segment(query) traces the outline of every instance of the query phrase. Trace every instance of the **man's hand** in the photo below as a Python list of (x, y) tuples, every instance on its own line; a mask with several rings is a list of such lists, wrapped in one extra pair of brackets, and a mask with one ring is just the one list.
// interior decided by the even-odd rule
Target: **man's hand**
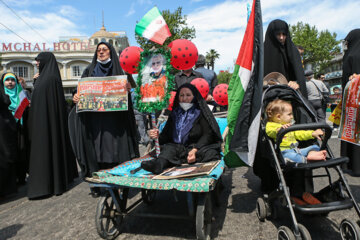
[(212, 95), (208, 94), (206, 100), (208, 102), (213, 101), (214, 100)]
[(195, 148), (193, 148), (188, 154), (187, 161), (189, 164), (192, 163), (194, 163), (196, 160), (196, 152), (199, 151)]

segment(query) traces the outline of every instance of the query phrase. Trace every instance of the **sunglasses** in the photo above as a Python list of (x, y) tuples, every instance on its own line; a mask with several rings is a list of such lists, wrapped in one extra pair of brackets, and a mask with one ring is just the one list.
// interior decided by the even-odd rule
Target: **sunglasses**
[(98, 52), (104, 51), (105, 52), (109, 50), (108, 48), (98, 48), (97, 51)]
[(162, 64), (161, 61), (156, 61), (158, 62), (152, 62), (153, 67), (155, 65), (161, 65)]

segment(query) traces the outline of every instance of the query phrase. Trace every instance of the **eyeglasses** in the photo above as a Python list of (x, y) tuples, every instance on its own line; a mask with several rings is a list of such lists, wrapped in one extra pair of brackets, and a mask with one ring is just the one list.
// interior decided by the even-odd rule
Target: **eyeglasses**
[(158, 62), (152, 62), (153, 67), (154, 66), (157, 65), (161, 65), (162, 64), (161, 61), (156, 61)]
[(105, 52), (109, 50), (108, 48), (99, 48), (98, 47), (97, 52), (101, 52), (101, 51)]

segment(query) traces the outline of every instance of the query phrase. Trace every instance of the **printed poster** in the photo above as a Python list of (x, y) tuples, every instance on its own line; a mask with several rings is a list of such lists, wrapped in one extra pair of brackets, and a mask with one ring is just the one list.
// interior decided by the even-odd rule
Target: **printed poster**
[(126, 86), (127, 80), (127, 75), (119, 75), (121, 76), (97, 77), (91, 77), (83, 78), (79, 79), (77, 89), (80, 99), (77, 105), (77, 112), (95, 112), (118, 111), (128, 111), (128, 94)]

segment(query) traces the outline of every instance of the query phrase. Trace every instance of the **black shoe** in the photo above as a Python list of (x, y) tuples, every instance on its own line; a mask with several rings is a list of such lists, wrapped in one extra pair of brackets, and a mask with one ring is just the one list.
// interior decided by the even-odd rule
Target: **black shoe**
[(163, 170), (162, 166), (161, 166), (160, 162), (156, 161), (158, 160), (157, 159), (146, 161), (141, 162), (141, 167), (145, 170), (151, 172), (155, 174), (160, 174)]

